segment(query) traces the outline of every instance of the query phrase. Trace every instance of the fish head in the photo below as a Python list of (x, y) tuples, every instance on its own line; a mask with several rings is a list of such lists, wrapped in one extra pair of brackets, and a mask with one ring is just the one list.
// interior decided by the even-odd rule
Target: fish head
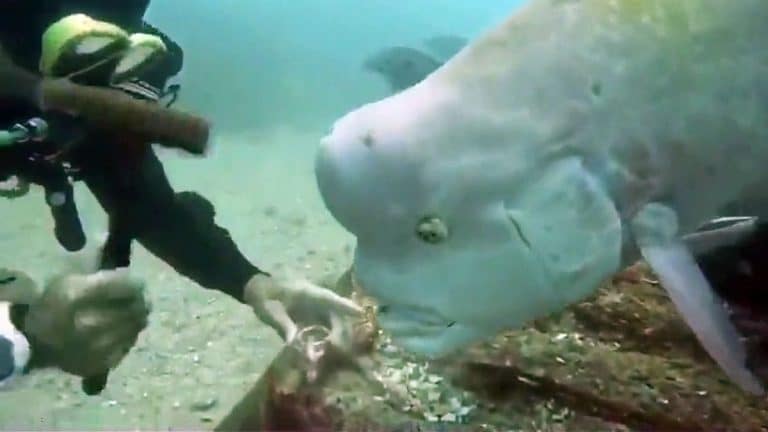
[(619, 267), (622, 228), (612, 202), (576, 158), (552, 161), (539, 157), (523, 158), (526, 147), (515, 143), (531, 138), (528, 129), (511, 120), (489, 125), (485, 113), (472, 113), (457, 93), (427, 80), (404, 92), (360, 108), (339, 119), (321, 143), (316, 162), (316, 176), (322, 198), (333, 217), (357, 238), (353, 267), (361, 287), (379, 303), (378, 322), (397, 344), (414, 353), (438, 357), (561, 309), (593, 292), (603, 278)]

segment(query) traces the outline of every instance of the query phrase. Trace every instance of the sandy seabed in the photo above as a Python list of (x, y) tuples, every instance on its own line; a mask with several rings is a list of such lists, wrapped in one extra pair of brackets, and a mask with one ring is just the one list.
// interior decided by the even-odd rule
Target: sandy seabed
[[(102, 394), (91, 398), (80, 391), (80, 381), (57, 371), (38, 371), (17, 382), (14, 390), (0, 393), (0, 430), (107, 430), (210, 429), (244, 395), (279, 350), (282, 343), (273, 331), (256, 320), (250, 310), (218, 292), (206, 290), (178, 274), (137, 244), (134, 248), (134, 272), (146, 279), (153, 308), (149, 326), (132, 352), (110, 376), (109, 384)], [(269, 270), (283, 265), (314, 279), (342, 272), (350, 261), (352, 239), (332, 219), (323, 206), (314, 182), (313, 160), (320, 133), (302, 133), (286, 130), (215, 137), (211, 154), (202, 160), (168, 151), (158, 150), (176, 191), (191, 190), (200, 192), (215, 204), (218, 224), (228, 229), (244, 253), (258, 266)], [(13, 201), (0, 201), (2, 266), (24, 270), (40, 281), (65, 265), (64, 254), (52, 235), (52, 223), (40, 189), (35, 189), (26, 197)], [(75, 192), (91, 245), (103, 230), (107, 222), (98, 204), (81, 184)]]

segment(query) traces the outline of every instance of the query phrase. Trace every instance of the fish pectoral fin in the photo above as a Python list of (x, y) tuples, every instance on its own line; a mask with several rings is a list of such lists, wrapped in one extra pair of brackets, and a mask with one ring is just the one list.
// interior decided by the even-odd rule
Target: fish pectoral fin
[(660, 246), (648, 246), (641, 248), (643, 256), (657, 275), (660, 282), (686, 323), (694, 332), (704, 348), (730, 378), (744, 390), (761, 396), (765, 391), (758, 380), (747, 367), (747, 354), (741, 336), (731, 322), (728, 313), (699, 268), (692, 255), (682, 242)]
[[(723, 222), (730, 223), (725, 226), (711, 229), (701, 229), (693, 233), (683, 237), (683, 241), (694, 256), (699, 256), (715, 250), (722, 247), (733, 246), (745, 239), (756, 231), (757, 227), (757, 218), (753, 217), (740, 217), (736, 218), (729, 218), (728, 222), (723, 219)], [(714, 220), (713, 223), (721, 220)]]
[(708, 282), (685, 243), (677, 234), (677, 216), (673, 209), (659, 204), (653, 203), (645, 206), (632, 221), (632, 232), (644, 258), (658, 276), (660, 282), (688, 326), (693, 330), (703, 347), (729, 377), (745, 391), (759, 395), (764, 394), (764, 388), (747, 366), (747, 355), (746, 348), (739, 333), (731, 322), (727, 310)]

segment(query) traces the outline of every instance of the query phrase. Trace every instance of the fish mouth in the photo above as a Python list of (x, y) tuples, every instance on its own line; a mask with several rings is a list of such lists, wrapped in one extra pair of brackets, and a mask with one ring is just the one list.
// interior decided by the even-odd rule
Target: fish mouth
[(429, 358), (438, 358), (450, 354), (465, 344), (465, 339), (462, 335), (463, 326), (455, 320), (448, 319), (436, 313), (413, 308), (380, 307), (386, 312), (377, 314), (377, 321), (381, 329), (389, 335), (394, 343), (409, 352)]
[(442, 326), (432, 325), (431, 326), (423, 325), (407, 326), (389, 325), (380, 322), (380, 327), (390, 336), (393, 343), (413, 355), (419, 356), (423, 356), (429, 359), (434, 359), (444, 357), (454, 352), (457, 347), (446, 347), (445, 341), (449, 338), (447, 334), (451, 328), (446, 325)]
[(392, 306), (384, 304), (378, 307), (378, 319), (383, 328), (390, 332), (404, 335), (419, 334), (426, 332), (440, 331), (455, 325), (457, 321), (446, 318), (438, 313), (425, 308), (400, 306)]
[(428, 360), (436, 360), (445, 358), (452, 355), (481, 338), (492, 333), (464, 325), (456, 321), (445, 321), (441, 323), (434, 323), (428, 324), (410, 321), (405, 323), (385, 319), (379, 322), (380, 328), (387, 332), (395, 345), (415, 356), (422, 357)]

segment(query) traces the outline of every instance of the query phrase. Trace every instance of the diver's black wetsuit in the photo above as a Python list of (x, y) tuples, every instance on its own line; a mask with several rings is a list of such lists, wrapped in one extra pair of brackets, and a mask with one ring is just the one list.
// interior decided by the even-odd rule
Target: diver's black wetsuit
[[(66, 159), (78, 169), (77, 177), (85, 182), (109, 215), (111, 236), (106, 245), (104, 267), (127, 266), (130, 253), (130, 241), (135, 238), (148, 250), (172, 266), (180, 273), (192, 279), (204, 287), (224, 292), (243, 302), (243, 289), (247, 281), (260, 271), (245, 258), (226, 231), (214, 223), (214, 208), (206, 199), (193, 192), (174, 193), (159, 160), (152, 150), (126, 153), (125, 149), (138, 147), (110, 145), (124, 138), (116, 130), (114, 135), (100, 137), (89, 131), (88, 144), (77, 146), (80, 150)], [(30, 70), (37, 70), (41, 49), (41, 37), (46, 28), (58, 19), (74, 13), (83, 13), (100, 20), (112, 22), (131, 32), (153, 33), (163, 38), (170, 51), (162, 63), (140, 79), (158, 89), (164, 89), (168, 79), (180, 71), (183, 58), (181, 47), (142, 21), (150, 0), (9, 0), (0, 2), (0, 42), (16, 63)], [(0, 128), (40, 114), (26, 107), (0, 105)], [(7, 151), (0, 154), (0, 174), (25, 174), (21, 168), (23, 156)]]

